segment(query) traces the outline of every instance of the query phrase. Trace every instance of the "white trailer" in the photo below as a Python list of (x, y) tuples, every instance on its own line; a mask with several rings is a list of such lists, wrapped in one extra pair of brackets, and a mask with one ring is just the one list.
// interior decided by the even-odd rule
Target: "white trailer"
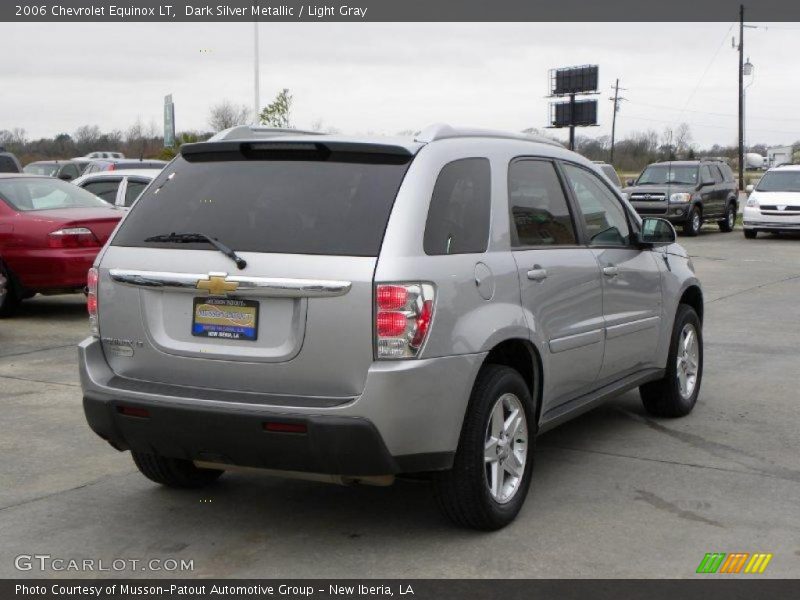
[(779, 166), (785, 164), (792, 164), (792, 146), (779, 146), (767, 149), (767, 163), (770, 168)]

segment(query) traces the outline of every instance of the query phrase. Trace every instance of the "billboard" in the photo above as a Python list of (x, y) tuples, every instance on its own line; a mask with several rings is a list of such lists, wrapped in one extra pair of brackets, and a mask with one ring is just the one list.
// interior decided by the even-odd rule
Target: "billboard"
[(551, 119), (550, 127), (559, 128), (574, 126), (590, 126), (597, 125), (597, 100), (574, 100), (574, 116), (572, 112), (573, 103), (569, 101), (551, 103)]
[(584, 65), (582, 66), (555, 69), (551, 71), (551, 96), (559, 96), (597, 92), (599, 84), (599, 65)]

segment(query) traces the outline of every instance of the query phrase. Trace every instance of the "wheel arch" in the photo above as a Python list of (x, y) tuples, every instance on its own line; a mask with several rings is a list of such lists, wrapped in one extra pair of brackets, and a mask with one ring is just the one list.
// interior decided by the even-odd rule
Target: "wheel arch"
[(535, 404), (535, 421), (538, 428), (542, 404), (541, 400), (543, 385), (543, 371), (541, 357), (539, 352), (531, 341), (523, 338), (509, 338), (498, 343), (489, 351), (481, 366), (481, 370), (485, 365), (492, 364), (508, 366), (520, 373), (527, 385)]
[(702, 290), (696, 285), (689, 285), (683, 292), (679, 301), (679, 304), (685, 304), (693, 308), (697, 314), (702, 325), (704, 314), (704, 307)]

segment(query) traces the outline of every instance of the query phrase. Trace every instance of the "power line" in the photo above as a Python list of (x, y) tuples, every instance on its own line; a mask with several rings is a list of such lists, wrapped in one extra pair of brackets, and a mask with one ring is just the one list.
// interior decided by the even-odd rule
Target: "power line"
[(728, 29), (723, 36), (720, 43), (696, 84), (692, 92), (688, 97), (681, 112), (685, 112), (691, 101), (702, 83), (724, 44), (727, 39), (727, 37), (734, 25), (732, 22)]
[[(737, 115), (733, 113), (722, 113), (710, 111), (705, 111), (690, 109), (684, 109), (686, 110), (661, 105), (657, 105), (629, 100), (638, 106), (649, 108), (653, 108), (672, 111), (681, 113), (685, 112), (708, 115), (737, 118)], [(766, 120), (779, 122), (792, 121), (800, 122), (800, 118), (776, 117), (763, 117), (748, 115), (748, 119)]]

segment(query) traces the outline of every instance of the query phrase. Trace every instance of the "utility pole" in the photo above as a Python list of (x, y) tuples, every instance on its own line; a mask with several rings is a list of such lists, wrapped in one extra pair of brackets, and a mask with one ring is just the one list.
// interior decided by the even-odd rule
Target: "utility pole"
[(740, 5), (740, 19), (739, 42), (738, 46), (739, 54), (739, 62), (738, 85), (739, 89), (738, 110), (738, 165), (739, 187), (740, 192), (744, 190), (745, 186), (744, 173), (744, 37), (744, 5)]
[(260, 79), (259, 56), (259, 25), (258, 21), (254, 21), (254, 124), (259, 124), (260, 106)]
[(609, 161), (613, 166), (615, 143), (615, 129), (617, 113), (619, 110), (619, 106), (620, 102), (625, 100), (625, 98), (619, 96), (619, 90), (625, 90), (625, 88), (619, 88), (619, 78), (617, 78), (614, 87), (613, 85), (614, 93), (614, 97), (609, 99), (613, 101), (614, 106), (613, 108), (612, 127), (611, 138), (610, 157)]

